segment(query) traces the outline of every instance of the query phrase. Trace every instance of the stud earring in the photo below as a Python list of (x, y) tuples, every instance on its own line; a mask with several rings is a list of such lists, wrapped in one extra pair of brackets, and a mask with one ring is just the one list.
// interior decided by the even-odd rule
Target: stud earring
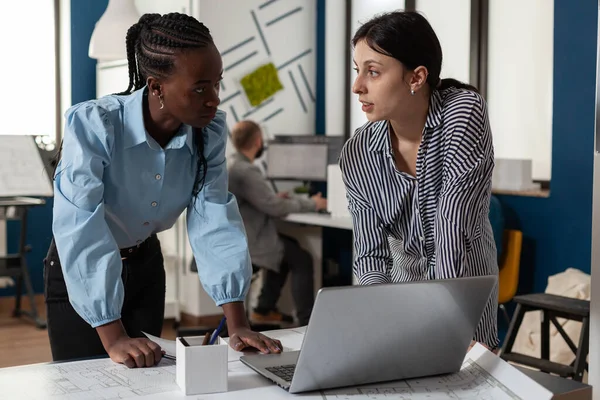
[(412, 88), (410, 92), (413, 97), (415, 94), (415, 92)]
[(163, 96), (161, 93), (159, 96), (159, 100), (161, 105), (160, 109), (163, 109), (164, 107), (164, 101)]

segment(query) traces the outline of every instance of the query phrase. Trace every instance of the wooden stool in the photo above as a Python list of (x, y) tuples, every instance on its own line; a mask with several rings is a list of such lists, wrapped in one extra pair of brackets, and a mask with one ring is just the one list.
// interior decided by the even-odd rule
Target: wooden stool
[[(590, 305), (589, 301), (542, 293), (518, 296), (513, 299), (517, 306), (509, 327), (501, 353), (501, 359), (536, 368), (544, 372), (557, 374), (563, 377), (569, 377), (581, 382), (583, 378), (584, 370), (588, 369), (587, 357), (589, 349), (589, 331)], [(541, 359), (513, 352), (512, 349), (525, 312), (541, 310)], [(576, 357), (571, 365), (566, 365), (550, 361), (550, 322), (552, 322)], [(581, 332), (577, 348), (558, 322), (557, 317), (582, 322)]]

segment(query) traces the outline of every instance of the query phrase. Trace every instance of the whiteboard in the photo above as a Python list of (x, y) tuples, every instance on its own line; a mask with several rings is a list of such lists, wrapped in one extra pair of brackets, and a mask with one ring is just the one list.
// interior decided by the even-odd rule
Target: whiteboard
[(32, 136), (20, 135), (0, 135), (0, 197), (31, 196), (53, 197), (53, 187), (43, 162), (38, 148)]

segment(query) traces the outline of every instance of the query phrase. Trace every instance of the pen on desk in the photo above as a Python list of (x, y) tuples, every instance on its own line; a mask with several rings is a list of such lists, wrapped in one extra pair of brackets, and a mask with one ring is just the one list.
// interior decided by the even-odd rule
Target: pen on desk
[(206, 333), (203, 340), (202, 345), (205, 346), (203, 345), (207, 345), (209, 344), (210, 336), (211, 336), (209, 332), (206, 332)]
[(223, 317), (219, 324), (217, 328), (213, 333), (210, 340), (209, 345), (213, 345), (215, 342), (219, 334), (222, 330), (224, 326), (226, 319), (226, 317)]

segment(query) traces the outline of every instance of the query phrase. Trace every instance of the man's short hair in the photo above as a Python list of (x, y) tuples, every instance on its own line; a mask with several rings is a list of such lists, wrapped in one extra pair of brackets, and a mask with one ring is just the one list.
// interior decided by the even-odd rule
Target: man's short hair
[(252, 121), (248, 120), (243, 120), (234, 125), (231, 131), (231, 136), (232, 142), (234, 146), (238, 151), (245, 150), (249, 148), (253, 140), (257, 134), (261, 134), (261, 130), (260, 126), (256, 123)]

